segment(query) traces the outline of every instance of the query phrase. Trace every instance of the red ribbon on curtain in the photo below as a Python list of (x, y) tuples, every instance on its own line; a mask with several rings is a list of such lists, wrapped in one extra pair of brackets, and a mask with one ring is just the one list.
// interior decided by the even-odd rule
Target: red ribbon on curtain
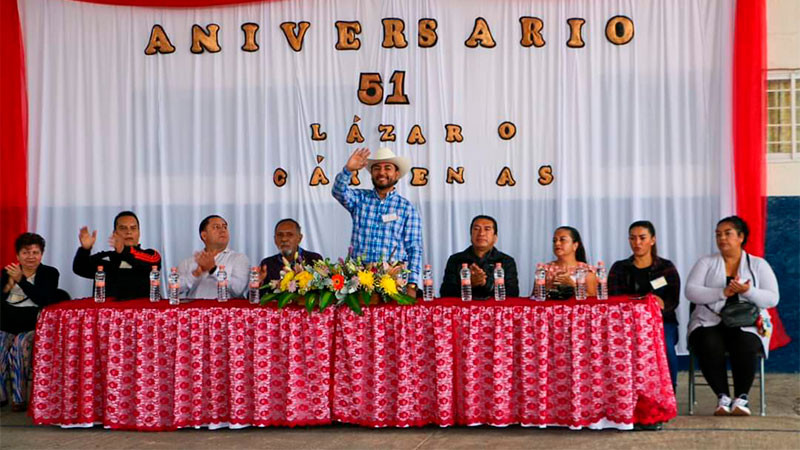
[[(747, 222), (751, 230), (746, 248), (749, 253), (763, 257), (765, 245), (766, 217), (766, 85), (767, 54), (766, 29), (766, 0), (738, 0), (736, 4), (733, 65), (733, 115), (732, 120), (737, 214)], [(782, 347), (791, 341), (775, 308), (771, 308), (769, 312), (773, 323), (773, 335), (770, 342), (770, 349)]]
[(2, 77), (0, 84), (0, 107), (3, 112), (0, 125), (0, 271), (4, 265), (15, 261), (14, 239), (27, 229), (27, 100), (23, 39), (16, 0), (1, 0), (0, 5), (0, 60), (4, 69), (0, 72)]

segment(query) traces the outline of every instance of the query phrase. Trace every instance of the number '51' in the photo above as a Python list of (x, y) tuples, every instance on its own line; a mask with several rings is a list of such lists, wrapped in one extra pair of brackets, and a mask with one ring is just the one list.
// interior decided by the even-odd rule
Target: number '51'
[[(381, 75), (378, 73), (361, 73), (359, 83), (358, 98), (361, 103), (368, 105), (376, 105), (380, 103), (383, 98), (384, 92)], [(384, 103), (387, 104), (409, 104), (408, 96), (404, 92), (405, 71), (394, 71), (390, 79), (390, 83), (394, 86), (391, 95), (387, 96)]]

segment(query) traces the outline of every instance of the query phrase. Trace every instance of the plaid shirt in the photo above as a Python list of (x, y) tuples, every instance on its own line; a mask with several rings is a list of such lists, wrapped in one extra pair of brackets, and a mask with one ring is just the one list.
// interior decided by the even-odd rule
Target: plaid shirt
[[(348, 186), (352, 173), (346, 168), (336, 176), (332, 193), (335, 199), (349, 211), (353, 220), (351, 243), (353, 257), (361, 256), (364, 262), (390, 261), (406, 261), (410, 271), (409, 282), (420, 286), (420, 279), (422, 256), (422, 232), (420, 216), (412, 203), (393, 190), (382, 200), (374, 189), (353, 189)], [(383, 221), (392, 214), (396, 215), (397, 220)]]

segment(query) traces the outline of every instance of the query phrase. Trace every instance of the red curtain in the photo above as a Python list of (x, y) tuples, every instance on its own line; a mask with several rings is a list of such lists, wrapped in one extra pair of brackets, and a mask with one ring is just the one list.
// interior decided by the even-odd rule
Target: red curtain
[(23, 42), (16, 0), (0, 0), (0, 59), (3, 69), (0, 73), (0, 107), (2, 111), (0, 122), (0, 235), (0, 267), (15, 261), (15, 253), (13, 243), (16, 236), (27, 229), (27, 100)]
[[(760, 256), (764, 255), (766, 224), (766, 70), (766, 54), (766, 0), (738, 0), (736, 5), (733, 68), (733, 136), (737, 214), (747, 222), (751, 230), (746, 247), (748, 252)], [(771, 308), (770, 313), (774, 328), (769, 348), (774, 349), (788, 344), (790, 340), (777, 313), (777, 308)]]

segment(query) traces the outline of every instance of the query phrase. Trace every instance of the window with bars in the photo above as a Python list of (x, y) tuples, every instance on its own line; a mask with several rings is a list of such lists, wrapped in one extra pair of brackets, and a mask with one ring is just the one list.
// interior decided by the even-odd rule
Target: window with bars
[(770, 73), (768, 77), (767, 100), (767, 151), (769, 160), (791, 160), (800, 161), (800, 70), (788, 72), (784, 71)]

